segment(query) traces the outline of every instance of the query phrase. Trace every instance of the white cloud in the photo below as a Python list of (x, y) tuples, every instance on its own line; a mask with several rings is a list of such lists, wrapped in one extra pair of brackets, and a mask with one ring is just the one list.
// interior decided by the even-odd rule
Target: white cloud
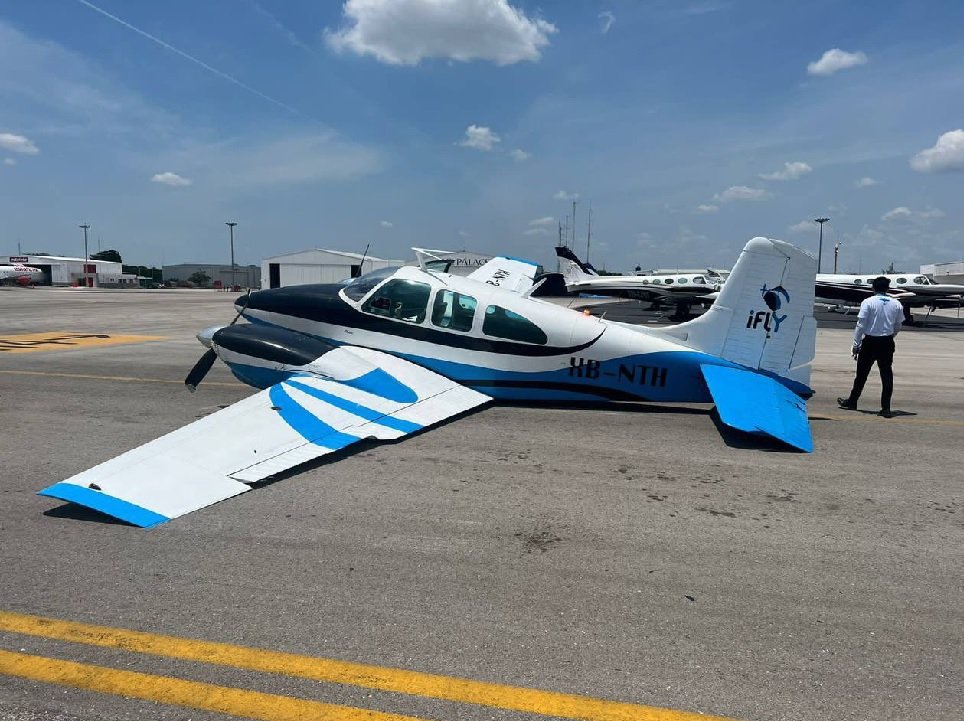
[(5, 158), (3, 162), (5, 164), (3, 165), (12, 166), (16, 165), (17, 161), (15, 159), (11, 158)]
[(325, 40), (335, 52), (350, 51), (360, 55), (370, 54), (381, 62), (397, 65), (416, 65), (426, 58), (445, 58), (459, 61), (486, 60), (502, 65), (539, 60), (542, 48), (549, 44), (549, 36), (558, 31), (554, 25), (540, 18), (530, 18), (521, 10), (511, 6), (507, 0), (346, 0), (343, 9), (345, 25), (337, 30), (325, 29)]
[(941, 135), (934, 146), (924, 150), (914, 156), (910, 160), (911, 167), (915, 170), (921, 172), (964, 171), (964, 129), (955, 129)]
[(549, 235), (549, 230), (544, 227), (533, 227), (524, 231), (524, 235), (528, 236), (539, 235)]
[(900, 206), (892, 209), (881, 216), (881, 220), (885, 222), (916, 222), (944, 217), (945, 213), (941, 210), (937, 208), (930, 208), (920, 211), (916, 211), (911, 209), (906, 206)]
[(551, 226), (556, 224), (556, 218), (549, 216), (543, 217), (531, 220), (528, 223), (529, 226), (536, 226), (540, 227)]
[(393, 227), (393, 223), (391, 221), (385, 220), (381, 220), (380, 222), (380, 226), (387, 229)]
[(796, 233), (816, 232), (816, 223), (812, 220), (806, 219), (788, 227), (788, 231)]
[(580, 196), (578, 193), (569, 193), (564, 190), (560, 190), (552, 197), (557, 200), (569, 201), (578, 200)]
[(510, 157), (519, 162), (523, 162), (531, 157), (531, 153), (525, 151), (517, 148), (509, 152)]
[(842, 70), (866, 64), (869, 58), (862, 52), (848, 52), (835, 48), (825, 52), (819, 60), (808, 64), (807, 71), (809, 75), (822, 76), (828, 76)]
[(181, 187), (191, 185), (193, 181), (189, 179), (168, 171), (169, 172), (158, 173), (152, 176), (151, 181), (157, 183), (175, 187)]
[(462, 146), (475, 149), (486, 152), (491, 151), (495, 145), (501, 142), (501, 138), (493, 132), (490, 128), (483, 126), (477, 126), (473, 124), (466, 129), (464, 139), (458, 143)]
[(612, 12), (607, 10), (599, 13), (598, 18), (600, 22), (600, 30), (601, 34), (607, 34), (611, 28), (615, 21), (615, 16)]
[(0, 133), (0, 148), (13, 152), (29, 155), (34, 155), (39, 153), (39, 149), (31, 140), (24, 136), (10, 133)]
[(795, 180), (813, 171), (812, 168), (808, 163), (797, 161), (783, 163), (785, 167), (781, 170), (766, 174), (760, 174), (760, 178), (767, 180), (782, 181)]
[(701, 204), (697, 206), (697, 212), (704, 213), (713, 213), (719, 211), (719, 206), (712, 204)]
[(879, 181), (873, 178), (865, 176), (856, 181), (854, 185), (858, 188), (862, 188), (874, 186), (879, 184)]
[(739, 201), (746, 200), (756, 201), (764, 199), (769, 195), (767, 191), (763, 189), (744, 186), (732, 186), (714, 196), (714, 199), (721, 202)]

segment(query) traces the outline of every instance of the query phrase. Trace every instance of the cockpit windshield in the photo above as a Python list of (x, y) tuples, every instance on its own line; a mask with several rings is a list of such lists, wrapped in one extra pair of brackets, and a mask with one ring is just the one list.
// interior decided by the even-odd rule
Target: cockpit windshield
[(359, 301), (370, 291), (387, 278), (394, 274), (400, 268), (396, 266), (375, 270), (353, 279), (347, 284), (343, 288), (345, 295), (352, 300)]

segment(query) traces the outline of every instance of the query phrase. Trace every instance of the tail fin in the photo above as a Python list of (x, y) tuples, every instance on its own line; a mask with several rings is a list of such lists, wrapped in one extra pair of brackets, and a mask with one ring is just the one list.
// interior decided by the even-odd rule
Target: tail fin
[(757, 237), (748, 242), (711, 308), (704, 315), (665, 331), (696, 349), (755, 370), (760, 370), (803, 384), (809, 390), (810, 366), (815, 350), (816, 323), (813, 315), (816, 262), (811, 255), (783, 241)]
[(583, 263), (570, 249), (564, 246), (556, 246), (555, 251), (559, 262), (560, 270), (567, 284), (571, 285), (586, 280), (591, 277), (598, 276), (598, 273), (592, 265), (587, 263)]

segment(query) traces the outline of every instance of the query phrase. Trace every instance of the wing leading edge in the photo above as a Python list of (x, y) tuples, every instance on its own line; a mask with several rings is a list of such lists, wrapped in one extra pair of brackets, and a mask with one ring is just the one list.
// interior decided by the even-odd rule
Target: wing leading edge
[(806, 401), (791, 391), (778, 381), (754, 371), (737, 368), (704, 364), (700, 367), (722, 422), (726, 425), (744, 432), (767, 435), (802, 451), (811, 453), (813, 445), (807, 414)]
[(367, 439), (390, 440), (404, 437), (488, 402), (490, 397), (464, 387), (440, 375), (409, 362), (381, 352), (355, 347), (341, 347), (325, 355), (328, 362), (351, 370), (348, 378), (299, 374), (177, 430), (40, 491), (42, 495), (80, 504), (141, 527), (150, 527), (249, 490), (249, 484)]

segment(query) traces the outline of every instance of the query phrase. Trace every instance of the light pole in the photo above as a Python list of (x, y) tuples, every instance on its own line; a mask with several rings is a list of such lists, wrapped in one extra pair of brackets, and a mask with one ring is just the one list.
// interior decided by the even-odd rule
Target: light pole
[(822, 256), (823, 228), (823, 224), (829, 221), (830, 219), (826, 217), (814, 219), (814, 222), (818, 223), (820, 228), (819, 236), (817, 273), (820, 273), (822, 268), (821, 264)]
[(236, 272), (234, 252), (234, 245), (233, 241), (234, 227), (239, 223), (235, 222), (226, 222), (225, 224), (229, 227), (230, 239), (231, 266), (232, 270), (232, 291), (236, 284)]
[(837, 241), (834, 247), (834, 264), (833, 271), (835, 275), (838, 270), (838, 262), (839, 250), (841, 246), (841, 242)]
[(88, 231), (90, 226), (87, 222), (78, 226), (83, 229), (84, 233), (85, 258), (84, 273), (84, 286), (89, 288), (88, 269), (89, 258), (88, 247)]

